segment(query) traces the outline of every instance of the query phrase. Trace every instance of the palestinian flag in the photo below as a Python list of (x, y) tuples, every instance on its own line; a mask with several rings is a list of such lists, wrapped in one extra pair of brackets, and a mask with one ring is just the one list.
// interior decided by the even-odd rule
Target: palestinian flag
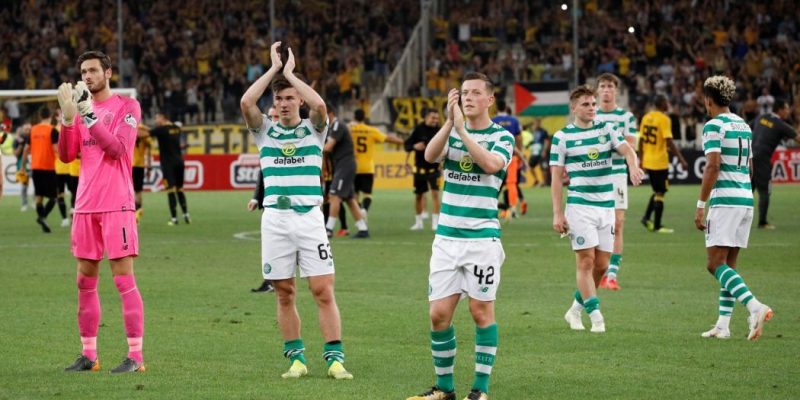
[(569, 111), (569, 87), (567, 81), (557, 81), (555, 82), (539, 82), (535, 83), (527, 82), (518, 82), (514, 84), (515, 114), (519, 116), (559, 116), (568, 115)]

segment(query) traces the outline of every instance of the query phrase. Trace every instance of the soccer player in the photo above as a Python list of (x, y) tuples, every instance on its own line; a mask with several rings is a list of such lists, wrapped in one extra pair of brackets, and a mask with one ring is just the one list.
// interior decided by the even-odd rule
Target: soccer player
[[(301, 322), (295, 305), (296, 287), (294, 277), (299, 266), (301, 277), (306, 278), (318, 308), (320, 325), (325, 342), (323, 356), (328, 365), (328, 376), (338, 379), (352, 379), (353, 375), (343, 367), (344, 355), (342, 343), (340, 316), (334, 293), (334, 265), (321, 211), (322, 193), (320, 178), (324, 142), (328, 127), (325, 103), (313, 89), (294, 74), (295, 62), (292, 50), (288, 49), (285, 66), (278, 51), (281, 41), (271, 45), (271, 67), (247, 89), (241, 100), (241, 111), (260, 151), (265, 190), (264, 211), (262, 215), (262, 271), (265, 278), (272, 281), (278, 297), (278, 323), (284, 339), (284, 355), (292, 364), (282, 378), (300, 378), (308, 373), (304, 352), (305, 348), (300, 334)], [(279, 121), (274, 123), (258, 109), (257, 102), (271, 82), (274, 107), (278, 110)], [(300, 107), (306, 103), (310, 109), (309, 119), (300, 119)], [(284, 76), (275, 78), (282, 69)]]
[(514, 138), (510, 133), (490, 119), (488, 110), (494, 101), (494, 86), (486, 75), (479, 73), (469, 73), (464, 76), (461, 89), (452, 89), (448, 95), (448, 118), (443, 126), (429, 143), (425, 151), (425, 159), (430, 162), (444, 162), (445, 183), (440, 218), (432, 248), (429, 279), (429, 310), (431, 321), (431, 346), (436, 376), (436, 386), (408, 400), (452, 400), (456, 398), (453, 378), (456, 343), (453, 315), (461, 297), (469, 296), (469, 308), (476, 326), (475, 373), (471, 391), (465, 400), (486, 400), (490, 378), (498, 344), (498, 326), (495, 318), (494, 303), (500, 280), (500, 272), (505, 255), (500, 239), (500, 226), (497, 216), (497, 196), (511, 159), (514, 147)]
[[(614, 176), (611, 154), (615, 151), (622, 154), (630, 167), (630, 177), (633, 184), (639, 185), (643, 173), (639, 167), (635, 152), (627, 143), (615, 123), (596, 121), (596, 91), (588, 86), (579, 86), (570, 93), (570, 110), (574, 118), (574, 123), (568, 125), (553, 135), (550, 157), (551, 175), (551, 192), (553, 212), (553, 228), (562, 235), (569, 235), (572, 247), (576, 255), (576, 279), (578, 288), (572, 305), (565, 315), (566, 320), (575, 331), (585, 329), (581, 320), (581, 310), (585, 310), (592, 322), (591, 332), (601, 333), (605, 331), (604, 319), (600, 311), (600, 301), (596, 294), (596, 289), (609, 264), (614, 241), (614, 209), (615, 205), (613, 185)], [(565, 169), (569, 177), (569, 181), (566, 211), (562, 211), (563, 184), (561, 179)]]
[(774, 103), (772, 112), (760, 116), (752, 123), (753, 129), (753, 141), (752, 145), (753, 153), (753, 189), (758, 191), (759, 199), (758, 207), (759, 213), (758, 228), (765, 229), (775, 229), (775, 226), (768, 222), (767, 217), (771, 191), (772, 165), (771, 161), (773, 153), (783, 139), (793, 139), (800, 143), (800, 134), (786, 122), (791, 113), (790, 105), (784, 100), (779, 98)]
[(155, 120), (156, 124), (155, 128), (142, 127), (142, 130), (158, 140), (160, 165), (166, 184), (165, 189), (168, 193), (168, 201), (171, 218), (167, 225), (173, 226), (178, 224), (176, 202), (180, 205), (186, 224), (190, 224), (191, 220), (187, 206), (186, 198), (183, 190), (185, 166), (181, 146), (181, 128), (169, 120), (163, 112), (157, 112)]
[(367, 224), (361, 213), (354, 191), (354, 184), (356, 172), (356, 164), (352, 139), (346, 125), (337, 119), (332, 107), (327, 107), (331, 133), (324, 146), (323, 151), (327, 153), (332, 162), (333, 171), (328, 193), (329, 211), (326, 227), (327, 236), (332, 238), (342, 202), (345, 201), (353, 216), (358, 231), (352, 238), (368, 238), (369, 236)]
[[(627, 169), (624, 156), (614, 151), (611, 156), (613, 177), (615, 209), (615, 226), (614, 245), (607, 272), (600, 282), (600, 288), (614, 290), (621, 290), (617, 280), (617, 276), (622, 261), (625, 214), (628, 204)], [(620, 132), (630, 147), (635, 150), (637, 132), (636, 119), (632, 113), (623, 109), (617, 105), (617, 98), (620, 81), (616, 76), (610, 73), (604, 73), (597, 78), (597, 89), (600, 101), (600, 105), (597, 111), (596, 122), (611, 122)]]
[(409, 137), (404, 141), (404, 147), (407, 152), (407, 159), (413, 150), (415, 160), (413, 181), (415, 197), (415, 221), (410, 230), (423, 230), (425, 195), (430, 189), (432, 203), (431, 228), (434, 232), (437, 228), (441, 204), (440, 197), (439, 180), (441, 176), (440, 163), (431, 163), (425, 160), (424, 154), (428, 144), (439, 130), (439, 122), (440, 118), (439, 111), (433, 108), (426, 108), (423, 112), (423, 123), (416, 126)]
[(143, 213), (142, 204), (142, 195), (146, 173), (151, 168), (150, 142), (148, 136), (139, 136), (136, 140), (133, 153), (132, 176), (135, 195), (136, 220), (139, 224)]
[(359, 194), (360, 202), (362, 209), (362, 214), (366, 220), (372, 199), (372, 193), (374, 181), (375, 166), (374, 159), (375, 145), (386, 142), (397, 144), (403, 144), (403, 140), (396, 136), (384, 134), (376, 128), (365, 123), (365, 112), (361, 109), (357, 109), (354, 113), (354, 122), (350, 127), (351, 136), (354, 143), (356, 162), (356, 168), (355, 191)]
[(27, 122), (17, 129), (12, 146), (14, 150), (14, 154), (17, 158), (16, 162), (17, 172), (15, 178), (21, 187), (20, 194), (21, 206), (20, 211), (25, 212), (28, 210), (29, 176), (28, 170), (22, 168), (23, 154), (25, 146), (29, 139), (31, 124)]
[(533, 138), (530, 144), (530, 155), (529, 164), (534, 181), (537, 181), (535, 168), (540, 167), (542, 174), (542, 181), (538, 183), (538, 186), (549, 186), (550, 177), (549, 164), (549, 155), (551, 143), (551, 139), (548, 132), (542, 126), (540, 118), (536, 118), (532, 124)]
[[(44, 233), (50, 233), (51, 229), (45, 220), (55, 206), (57, 197), (55, 163), (59, 133), (50, 122), (50, 109), (42, 108), (39, 113), (40, 119), (39, 123), (31, 127), (31, 132), (23, 151), (21, 170), (26, 170), (26, 165), (29, 153), (31, 157), (31, 166), (37, 215), (37, 221)], [(49, 199), (45, 205), (44, 198)]]
[(70, 207), (74, 216), (75, 205), (80, 172), (80, 154), (77, 154), (75, 160), (74, 160), (68, 164), (69, 168), (69, 175), (68, 188), (71, 194), (71, 202)]
[(71, 250), (77, 260), (78, 324), (83, 350), (78, 358), (66, 371), (98, 371), (100, 367), (96, 344), (101, 312), (97, 288), (100, 262), (107, 253), (115, 285), (120, 295), (122, 306), (122, 313), (129, 351), (122, 363), (110, 371), (116, 373), (144, 372), (145, 368), (143, 359), (144, 307), (134, 275), (134, 259), (138, 254), (138, 239), (132, 181), (132, 156), (140, 115), (140, 107), (137, 100), (111, 93), (109, 84), (112, 74), (111, 59), (100, 51), (88, 51), (79, 56), (78, 65), (82, 79), (74, 87), (69, 83), (62, 83), (58, 90), (58, 101), (63, 114), (62, 121), (63, 129), (58, 142), (60, 159), (68, 164), (81, 154), (81, 175), (72, 227)]
[(502, 98), (497, 101), (497, 115), (491, 120), (501, 126), (513, 135), (515, 139), (515, 149), (511, 163), (508, 168), (510, 172), (506, 176), (504, 196), (505, 203), (510, 209), (502, 211), (505, 218), (509, 218), (516, 215), (517, 206), (519, 203), (521, 214), (527, 213), (527, 204), (524, 198), (523, 192), (519, 186), (519, 179), (523, 165), (522, 162), (523, 142), (521, 126), (518, 119), (510, 114), (510, 109)]
[[(700, 336), (708, 338), (730, 338), (729, 324), (736, 299), (750, 311), (748, 340), (755, 340), (761, 335), (764, 323), (772, 318), (773, 312), (770, 308), (756, 299), (735, 269), (740, 249), (747, 247), (753, 216), (753, 197), (751, 189), (750, 174), (752, 151), (752, 134), (749, 125), (737, 115), (730, 111), (729, 106), (736, 92), (735, 83), (725, 76), (712, 76), (703, 83), (705, 109), (711, 118), (704, 126), (702, 137), (704, 151), (707, 159), (694, 220), (696, 227), (705, 232), (705, 240), (708, 258), (707, 269), (720, 283), (719, 302), (719, 317), (714, 327)], [(705, 215), (706, 202), (711, 210)]]
[[(662, 226), (662, 219), (664, 208), (664, 197), (668, 189), (668, 177), (670, 161), (668, 149), (677, 156), (682, 167), (686, 169), (688, 164), (672, 139), (672, 126), (670, 118), (666, 115), (669, 105), (665, 95), (656, 95), (654, 102), (656, 109), (644, 115), (641, 123), (639, 144), (641, 161), (641, 165), (648, 174), (653, 192), (651, 196), (644, 216), (641, 221), (648, 231), (660, 233), (674, 233), (673, 229)], [(651, 216), (655, 211), (655, 222), (651, 221)]]

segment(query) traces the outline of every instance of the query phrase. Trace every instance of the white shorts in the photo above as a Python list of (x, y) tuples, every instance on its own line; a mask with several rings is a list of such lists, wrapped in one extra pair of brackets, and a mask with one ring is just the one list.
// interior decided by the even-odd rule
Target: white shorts
[(613, 185), (615, 205), (615, 209), (627, 210), (628, 206), (628, 195), (627, 174), (614, 174), (612, 180), (613, 178)]
[(568, 204), (565, 211), (565, 215), (568, 225), (570, 238), (573, 250), (579, 250), (597, 247), (600, 251), (613, 252), (615, 216), (614, 209), (582, 205)]
[(299, 267), (301, 277), (334, 274), (334, 263), (329, 241), (327, 237), (323, 220), (323, 215), (319, 207), (315, 207), (306, 213), (298, 213), (292, 210), (280, 210), (266, 207), (262, 215), (261, 228), (262, 258), (262, 272), (264, 279), (273, 280), (279, 280), (292, 278), (296, 276), (296, 267)]
[(482, 241), (467, 241), (446, 239), (437, 236), (433, 242), (430, 264), (429, 285), (429, 301), (440, 299), (456, 294), (467, 295), (471, 298), (482, 301), (494, 301), (500, 281), (500, 270), (505, 258), (505, 254), (500, 239), (494, 239)]
[(747, 248), (749, 237), (753, 216), (753, 209), (744, 207), (712, 207), (708, 212), (706, 220), (706, 226), (705, 235), (706, 247), (730, 247)]

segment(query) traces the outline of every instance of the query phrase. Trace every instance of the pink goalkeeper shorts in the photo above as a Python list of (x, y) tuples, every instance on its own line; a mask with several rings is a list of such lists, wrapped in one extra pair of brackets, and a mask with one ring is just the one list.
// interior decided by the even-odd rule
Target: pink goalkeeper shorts
[(138, 235), (134, 211), (116, 211), (114, 212), (88, 213), (76, 213), (73, 217), (71, 236), (71, 248), (73, 255), (77, 258), (93, 260), (102, 260), (105, 251), (108, 259), (117, 259), (125, 257), (138, 255)]

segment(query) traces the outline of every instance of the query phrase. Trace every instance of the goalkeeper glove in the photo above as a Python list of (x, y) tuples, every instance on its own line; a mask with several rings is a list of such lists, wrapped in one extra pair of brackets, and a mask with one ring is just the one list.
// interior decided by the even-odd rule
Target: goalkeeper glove
[(87, 86), (84, 81), (79, 81), (75, 86), (73, 97), (77, 106), (78, 111), (82, 118), (85, 125), (90, 129), (98, 120), (93, 111), (92, 104), (92, 97)]
[(59, 106), (62, 111), (62, 124), (66, 126), (72, 126), (74, 121), (74, 117), (77, 113), (77, 107), (74, 98), (74, 91), (71, 83), (63, 83), (59, 86), (57, 95)]

